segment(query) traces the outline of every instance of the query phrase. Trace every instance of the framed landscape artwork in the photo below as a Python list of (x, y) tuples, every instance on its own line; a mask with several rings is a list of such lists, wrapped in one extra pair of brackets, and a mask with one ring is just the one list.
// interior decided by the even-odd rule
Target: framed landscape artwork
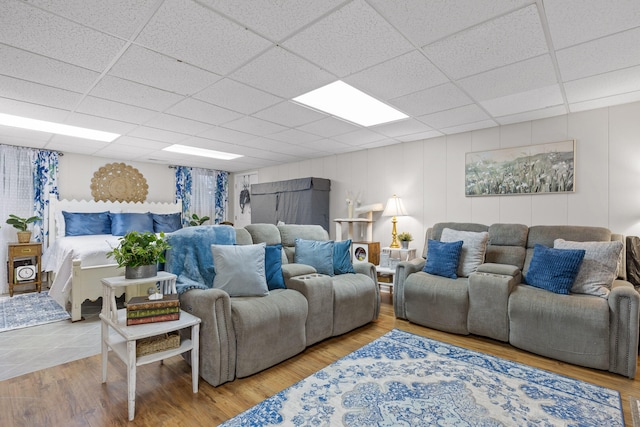
[(541, 194), (575, 192), (575, 139), (558, 142), (478, 152), (467, 153), (465, 157), (465, 196), (473, 196), (508, 195), (529, 194)]

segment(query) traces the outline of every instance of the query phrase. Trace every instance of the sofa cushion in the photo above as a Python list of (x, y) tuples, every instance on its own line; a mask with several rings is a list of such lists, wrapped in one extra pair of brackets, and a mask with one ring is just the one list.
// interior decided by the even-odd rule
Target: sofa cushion
[(334, 276), (333, 251), (334, 241), (309, 240), (298, 238), (295, 239), (295, 246), (294, 263), (310, 265), (316, 269), (317, 273), (326, 274), (330, 276)]
[(525, 282), (530, 285), (560, 294), (568, 294), (574, 282), (585, 254), (585, 250), (581, 249), (559, 249), (549, 248), (540, 244), (536, 244), (534, 248), (534, 253), (529, 268), (525, 277)]
[(623, 248), (623, 244), (619, 241), (605, 242), (581, 242), (567, 241), (563, 239), (556, 239), (554, 242), (554, 248), (563, 249), (581, 249), (585, 250), (585, 255), (574, 283), (571, 289), (571, 293), (576, 293), (589, 294), (603, 297), (607, 297), (610, 291), (611, 286), (616, 276), (618, 265)]
[(349, 240), (334, 242), (333, 251), (333, 262), (334, 274), (338, 275), (350, 273), (355, 273), (353, 265), (351, 261), (351, 252), (350, 252), (352, 240), (348, 239)]
[(443, 242), (429, 239), (428, 244), (427, 259), (423, 271), (427, 273), (453, 279), (457, 278), (456, 273), (462, 246), (464, 241), (460, 240), (455, 242)]
[(265, 273), (267, 284), (269, 290), (280, 289), (286, 288), (282, 271), (282, 247), (281, 243), (276, 245), (267, 245), (265, 248)]
[(269, 294), (265, 272), (265, 243), (251, 245), (222, 245), (212, 244), (211, 248), (215, 271), (215, 276), (213, 282), (213, 287), (223, 290), (233, 297), (242, 296), (265, 296)]
[(462, 240), (463, 244), (461, 250), (456, 274), (460, 277), (467, 277), (477, 270), (478, 266), (484, 262), (489, 234), (488, 232), (478, 232), (454, 230), (446, 227), (441, 234), (441, 242), (454, 242)]

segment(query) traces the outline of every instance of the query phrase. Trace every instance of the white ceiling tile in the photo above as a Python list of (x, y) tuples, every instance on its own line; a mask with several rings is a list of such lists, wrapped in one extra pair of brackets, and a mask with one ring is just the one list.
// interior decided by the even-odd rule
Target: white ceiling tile
[(159, 129), (151, 127), (140, 126), (126, 134), (129, 136), (169, 143), (177, 143), (183, 140), (189, 136), (182, 133), (178, 133)]
[(362, 0), (355, 0), (323, 19), (310, 26), (283, 43), (284, 47), (317, 64), (321, 64), (326, 69), (340, 77), (348, 75), (412, 50), (413, 46), (382, 18), (378, 13)]
[(267, 48), (272, 43), (239, 25), (226, 19), (207, 8), (195, 2), (186, 0), (173, 0), (165, 2), (136, 39), (136, 43), (146, 46), (154, 50), (221, 75), (225, 75), (238, 67), (248, 60)]
[(285, 142), (262, 137), (257, 138), (243, 142), (241, 145), (245, 147), (249, 147), (266, 151), (280, 153), (289, 154), (290, 151), (295, 145)]
[(54, 135), (51, 133), (38, 131), (7, 126), (0, 125), (0, 134), (6, 138), (12, 138), (17, 137), (29, 140), (32, 140), (40, 142), (46, 142)]
[(530, 121), (563, 115), (568, 113), (564, 106), (555, 106), (553, 107), (545, 108), (543, 109), (516, 114), (495, 118), (495, 121), (501, 125), (505, 125)]
[(447, 77), (441, 72), (418, 50), (414, 50), (408, 53), (354, 74), (344, 79), (348, 83), (379, 99), (386, 100), (442, 84), (448, 82)]
[(438, 131), (428, 131), (430, 132), (425, 132), (408, 135), (397, 137), (396, 139), (403, 142), (408, 142), (428, 139), (438, 137), (444, 135)]
[(0, 97), (0, 112), (2, 113), (16, 115), (36, 119), (57, 122), (63, 122), (66, 117), (70, 114), (70, 110), (66, 110), (39, 105)]
[(292, 98), (332, 82), (336, 80), (335, 76), (297, 56), (279, 47), (274, 47), (263, 54), (231, 75), (231, 77), (238, 80), (276, 95), (286, 98)]
[(563, 80), (574, 80), (593, 75), (633, 66), (640, 65), (640, 27), (635, 29), (578, 45), (556, 52), (556, 56)]
[(76, 110), (78, 112), (132, 123), (143, 123), (149, 120), (159, 113), (146, 109), (95, 97), (86, 96)]
[(137, 157), (143, 156), (147, 156), (158, 150), (152, 148), (148, 148), (131, 143), (128, 143), (126, 140), (122, 141), (118, 140), (117, 143), (113, 143), (95, 152), (94, 155), (96, 156), (130, 160)]
[(165, 113), (174, 115), (211, 124), (217, 125), (237, 119), (243, 116), (242, 114), (213, 105), (196, 99), (188, 98), (175, 105), (165, 111)]
[(195, 95), (194, 97), (219, 106), (225, 108), (245, 114), (251, 114), (282, 101), (282, 98), (267, 93), (230, 79), (223, 79), (206, 89)]
[(457, 79), (475, 74), (540, 55), (549, 52), (536, 5), (530, 6), (500, 17), (423, 47), (423, 49), (430, 60), (452, 78)]
[(250, 134), (233, 130), (218, 126), (216, 126), (208, 129), (203, 132), (198, 134), (198, 136), (215, 140), (231, 143), (240, 143), (255, 138), (255, 135)]
[(472, 100), (453, 84), (449, 83), (410, 94), (390, 100), (391, 103), (404, 112), (410, 115), (417, 116), (428, 114), (469, 104)]
[(295, 129), (291, 129), (269, 135), (269, 138), (277, 140), (294, 144), (300, 144), (300, 143), (316, 141), (322, 138), (319, 136), (305, 132)]
[[(7, 44), (96, 71), (103, 71), (125, 44), (124, 41), (108, 35), (74, 23), (21, 2), (13, 0), (0, 2), (0, 42)], [(24, 22), (30, 22), (32, 26), (25, 29)]]
[(399, 141), (391, 139), (384, 139), (386, 140), (377, 141), (370, 143), (365, 144), (360, 146), (359, 148), (364, 149), (370, 149), (383, 147), (397, 144), (401, 143)]
[(201, 133), (211, 127), (211, 125), (204, 123), (167, 114), (161, 114), (145, 123), (145, 126), (167, 130), (173, 132), (188, 134), (192, 135)]
[(368, 0), (372, 5), (396, 27), (400, 29), (405, 35), (417, 45), (422, 46), (457, 32), (531, 3), (529, 0), (450, 0), (432, 1), (398, 0), (391, 1), (385, 0)]
[(340, 153), (351, 152), (360, 148), (337, 141), (330, 139), (324, 139), (316, 141), (303, 143), (301, 145), (309, 147), (314, 147), (324, 152), (331, 153)]
[(361, 129), (354, 132), (333, 137), (332, 139), (352, 145), (360, 145), (367, 144), (385, 139), (387, 139), (385, 136), (369, 130), (367, 129)]
[(62, 135), (54, 135), (48, 143), (47, 142), (46, 148), (50, 150), (65, 151), (81, 154), (91, 155), (110, 144), (111, 143), (91, 140)]
[(273, 40), (280, 40), (326, 13), (345, 0), (281, 0), (277, 1), (269, 0), (252, 0), (251, 2), (218, 0), (203, 0), (204, 3), (229, 16), (259, 33)]
[(298, 129), (307, 132), (322, 136), (327, 138), (354, 131), (361, 128), (360, 127), (346, 121), (332, 117), (325, 117), (327, 118), (298, 127)]
[(552, 85), (541, 88), (480, 102), (481, 105), (494, 117), (542, 109), (558, 105), (563, 104), (563, 99), (562, 94), (558, 85)]
[(115, 77), (105, 76), (94, 88), (90, 93), (90, 95), (157, 111), (161, 111), (183, 99), (183, 97), (174, 93), (161, 90), (148, 86)]
[(109, 74), (160, 89), (185, 95), (191, 95), (205, 88), (222, 78), (218, 75), (195, 67), (188, 64), (132, 44), (123, 55), (110, 70)]
[(555, 84), (558, 82), (553, 64), (550, 55), (546, 54), (541, 56), (529, 59), (485, 72), (458, 81), (457, 83), (472, 97), (478, 101), (495, 98)]
[(82, 99), (80, 94), (39, 84), (0, 75), (0, 97), (2, 97), (30, 103), (40, 104), (46, 106), (70, 110)]
[(319, 112), (290, 101), (286, 101), (253, 114), (253, 116), (289, 127), (297, 127), (327, 117), (325, 114)]
[(480, 107), (475, 104), (468, 105), (456, 108), (418, 117), (419, 120), (436, 129), (441, 129), (470, 123), (479, 122), (490, 118)]
[(147, 150), (161, 150), (173, 144), (167, 142), (163, 142), (142, 138), (134, 137), (127, 135), (125, 135), (120, 137), (112, 144), (133, 146), (146, 149)]
[(189, 146), (230, 153), (239, 154), (236, 149), (237, 145), (205, 138), (197, 137), (190, 137), (181, 142), (181, 144)]
[(464, 124), (440, 129), (442, 133), (447, 134), (453, 134), (488, 128), (495, 127), (499, 124), (492, 120), (484, 120), (477, 122)]
[(636, 91), (614, 96), (587, 101), (571, 104), (568, 105), (571, 112), (576, 112), (595, 109), (640, 101), (640, 91)]
[(259, 136), (268, 135), (286, 130), (286, 128), (276, 124), (252, 117), (247, 116), (242, 118), (225, 124), (223, 127), (253, 134)]
[(125, 134), (133, 130), (136, 126), (135, 124), (127, 123), (120, 121), (78, 113), (73, 113), (65, 120), (65, 124), (103, 131), (121, 134)]
[(565, 83), (565, 87), (568, 103), (574, 103), (617, 95), (640, 90), (640, 66), (628, 68)]
[(371, 127), (371, 130), (389, 137), (396, 137), (421, 132), (425, 132), (433, 130), (432, 128), (417, 120), (413, 119), (404, 119), (406, 120), (401, 120)]
[(10, 145), (15, 146), (42, 149), (46, 147), (47, 142), (36, 139), (29, 136), (25, 137), (13, 135), (5, 135), (2, 133), (0, 133), (0, 144)]
[(579, 43), (591, 40), (632, 28), (640, 26), (640, 2), (633, 0), (618, 0), (614, 1), (592, 0), (544, 0), (544, 7), (555, 49), (561, 49)]

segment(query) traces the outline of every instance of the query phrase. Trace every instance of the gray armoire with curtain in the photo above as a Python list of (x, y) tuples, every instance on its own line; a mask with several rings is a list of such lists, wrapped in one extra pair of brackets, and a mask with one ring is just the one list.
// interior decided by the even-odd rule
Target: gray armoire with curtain
[(310, 224), (319, 225), (329, 231), (329, 198), (331, 181), (327, 179), (310, 177), (283, 181), (255, 184), (251, 184), (251, 222), (255, 224), (260, 223), (276, 224), (281, 221), (287, 224)]

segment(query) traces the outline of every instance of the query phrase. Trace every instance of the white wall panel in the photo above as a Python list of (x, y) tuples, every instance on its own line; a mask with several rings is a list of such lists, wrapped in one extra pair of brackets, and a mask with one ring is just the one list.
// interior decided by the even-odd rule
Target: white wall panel
[(471, 151), (471, 133), (464, 133), (448, 136), (447, 140), (447, 217), (449, 221), (456, 221), (467, 222), (472, 221), (471, 212), (471, 203), (470, 199), (466, 197), (464, 189), (465, 183), (464, 179), (465, 153)]

